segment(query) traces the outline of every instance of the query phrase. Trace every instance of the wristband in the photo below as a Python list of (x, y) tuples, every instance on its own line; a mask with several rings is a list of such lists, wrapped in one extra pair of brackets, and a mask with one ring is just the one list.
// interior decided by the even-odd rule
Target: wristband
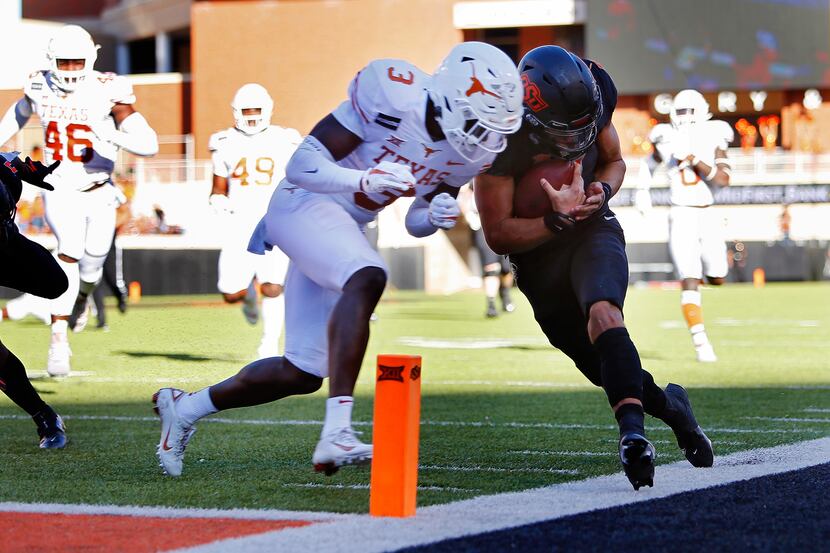
[(543, 218), (543, 222), (548, 229), (555, 234), (557, 234), (570, 229), (573, 228), (576, 223), (576, 219), (568, 215), (558, 212), (553, 212), (546, 214)]
[(717, 173), (718, 170), (716, 165), (712, 167), (710, 172), (704, 177), (704, 180), (709, 181), (714, 178)]
[(613, 194), (611, 185), (605, 182), (600, 182), (601, 185), (605, 194), (605, 198), (604, 203), (607, 203), (611, 198)]

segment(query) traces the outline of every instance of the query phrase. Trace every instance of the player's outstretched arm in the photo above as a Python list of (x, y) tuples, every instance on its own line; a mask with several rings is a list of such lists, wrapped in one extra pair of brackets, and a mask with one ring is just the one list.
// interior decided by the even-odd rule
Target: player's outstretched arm
[(159, 148), (157, 134), (142, 115), (129, 104), (114, 104), (111, 113), (117, 128), (113, 129), (102, 125), (93, 125), (92, 130), (99, 139), (110, 142), (121, 148), (140, 156), (151, 156), (156, 154)]
[(336, 162), (345, 157), (362, 143), (362, 139), (340, 123), (334, 115), (329, 114), (314, 127), (311, 132), (299, 146), (286, 167), (286, 177), (291, 183), (316, 193), (342, 193), (357, 192), (378, 193), (389, 192), (398, 195), (414, 187), (415, 181), (408, 166), (382, 161), (376, 166), (362, 171), (340, 166)]
[(21, 98), (7, 110), (0, 122), (0, 145), (3, 144), (13, 137), (28, 121), (32, 114), (31, 104), (25, 96)]
[(711, 186), (724, 187), (729, 186), (731, 174), (731, 169), (726, 150), (717, 147), (715, 154), (714, 166), (711, 166), (694, 156), (689, 156), (689, 164), (698, 176)]

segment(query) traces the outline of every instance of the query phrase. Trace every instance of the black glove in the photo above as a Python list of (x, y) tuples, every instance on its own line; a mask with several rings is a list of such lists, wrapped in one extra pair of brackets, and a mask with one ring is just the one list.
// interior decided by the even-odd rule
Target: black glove
[(61, 161), (54, 161), (51, 165), (47, 166), (38, 161), (34, 161), (29, 156), (23, 162), (18, 158), (12, 161), (12, 165), (17, 171), (17, 175), (20, 179), (33, 185), (48, 190), (54, 190), (54, 187), (43, 180), (50, 174), (60, 165)]

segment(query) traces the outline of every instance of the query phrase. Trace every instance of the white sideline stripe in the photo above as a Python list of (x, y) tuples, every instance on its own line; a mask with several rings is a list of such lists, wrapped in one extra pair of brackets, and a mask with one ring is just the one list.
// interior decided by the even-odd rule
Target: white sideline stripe
[(472, 465), (474, 466), (456, 466), (434, 465), (420, 465), (419, 470), (428, 470), (455, 472), (482, 472), (505, 473), (536, 473), (563, 474), (574, 475), (579, 474), (579, 470), (571, 469), (535, 468), (531, 467), (523, 468), (513, 468), (491, 467)]
[(221, 553), (294, 552), (323, 551), (335, 553), (373, 553), (426, 544), (462, 536), (500, 530), (585, 512), (645, 501), (734, 482), (795, 470), (830, 462), (830, 437), (770, 448), (745, 451), (716, 459), (715, 467), (708, 469), (694, 469), (685, 461), (657, 467), (656, 488), (644, 488), (635, 493), (622, 473), (519, 492), (479, 497), (452, 503), (419, 508), (417, 516), (405, 519), (389, 518), (374, 518), (364, 515), (303, 528), (293, 528), (240, 538), (229, 539), (178, 551), (194, 553)]
[[(486, 422), (476, 421), (446, 421), (422, 420), (421, 426), (490, 428), (525, 428), (593, 430), (618, 430), (616, 425), (602, 425), (555, 423)], [(210, 417), (199, 421), (198, 425), (204, 423), (273, 426), (323, 426), (323, 420), (306, 420), (238, 419)], [(759, 429), (706, 427), (707, 433), (769, 434), (808, 433), (824, 434), (826, 430), (814, 428), (786, 429)], [(141, 422), (159, 422), (159, 418), (152, 416), (142, 417), (134, 416), (90, 415), (62, 415), (63, 420), (102, 421)], [(0, 415), (0, 420), (31, 420), (27, 415)], [(663, 426), (646, 426), (647, 432), (671, 432), (670, 428)], [(358, 427), (370, 427), (374, 424), (370, 421), (353, 421), (352, 425)], [(790, 422), (798, 419), (767, 419)], [(821, 422), (830, 422), (830, 419), (812, 419)], [(764, 417), (743, 417), (749, 419), (753, 418), (760, 419)], [(801, 419), (807, 421), (811, 419)]]
[(589, 384), (567, 383), (544, 382), (534, 381), (512, 381), (500, 382), (485, 380), (451, 380), (435, 381), (427, 380), (422, 383), (426, 385), (466, 385), (495, 386), (526, 387), (555, 388), (594, 388)]
[(570, 451), (553, 451), (531, 450), (514, 450), (506, 452), (509, 454), (526, 455), (562, 456), (585, 457), (597, 457), (616, 456), (619, 454), (615, 452)]
[(805, 418), (783, 417), (769, 417), (753, 416), (751, 417), (744, 417), (742, 418), (753, 420), (760, 420), (778, 422), (787, 422), (810, 423), (818, 422), (819, 423), (830, 423), (830, 418)]
[(355, 516), (337, 513), (281, 510), (271, 509), (258, 510), (254, 509), (228, 509), (176, 508), (157, 506), (146, 507), (140, 506), (130, 506), (83, 504), (35, 503), (0, 502), (0, 512), (45, 513), (83, 515), (115, 515), (145, 517), (176, 518), (226, 518), (248, 520), (291, 520), (328, 521)]
[[(309, 483), (288, 483), (281, 485), (286, 488), (301, 488), (340, 489), (367, 490), (371, 487), (369, 484), (324, 484), (308, 482)], [(451, 487), (435, 486), (417, 486), (417, 491), (435, 491), (459, 493), (479, 493), (483, 490), (477, 489), (472, 489)]]

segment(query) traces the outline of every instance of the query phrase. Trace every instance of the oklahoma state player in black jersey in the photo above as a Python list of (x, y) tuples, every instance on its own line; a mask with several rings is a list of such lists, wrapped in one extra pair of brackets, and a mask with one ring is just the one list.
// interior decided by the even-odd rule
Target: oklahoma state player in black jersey
[[(517, 284), (533, 306), (535, 318), (552, 345), (563, 351), (592, 383), (603, 388), (620, 427), (619, 449), (623, 467), (634, 488), (653, 485), (655, 449), (644, 435), (644, 412), (661, 419), (671, 427), (688, 460), (697, 468), (713, 465), (712, 445), (695, 420), (685, 389), (672, 383), (664, 390), (656, 385), (651, 374), (642, 369), (639, 355), (624, 325), (622, 312), (628, 281), (628, 268), (623, 231), (607, 203), (620, 187), (625, 173), (618, 136), (611, 121), (618, 94), (609, 74), (595, 62), (583, 59), (557, 46), (542, 46), (527, 53), (518, 65), (525, 90), (525, 114), (522, 128), (510, 138), (508, 148), (497, 158), (488, 173), (477, 178), (475, 192), (487, 241), (496, 253), (509, 254), (516, 271)], [(532, 165), (550, 157), (578, 161), (572, 185), (558, 190), (545, 186), (554, 212), (534, 219), (516, 217), (513, 212), (514, 187)]]

